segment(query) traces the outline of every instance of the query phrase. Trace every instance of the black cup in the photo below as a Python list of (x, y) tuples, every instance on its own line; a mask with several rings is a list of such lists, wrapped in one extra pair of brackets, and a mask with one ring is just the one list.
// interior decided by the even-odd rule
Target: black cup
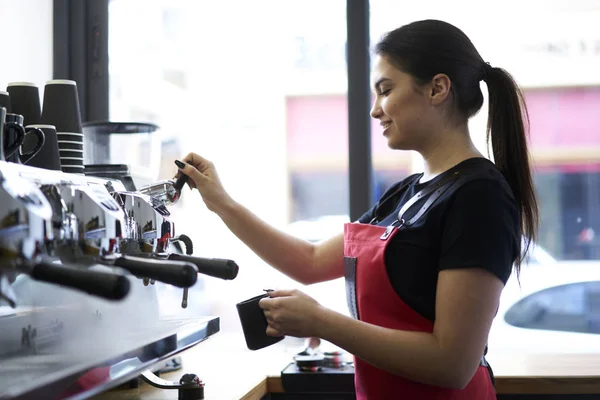
[(55, 125), (57, 132), (67, 132), (82, 133), (82, 129), (81, 112), (76, 82), (71, 80), (51, 80), (46, 83), (45, 87), (41, 119), (44, 124)]
[(71, 173), (83, 175), (84, 173), (84, 169), (83, 167), (79, 168), (75, 167), (63, 166), (62, 168), (62, 172), (67, 173)]
[(1, 106), (0, 107), (0, 161), (4, 161), (5, 160), (4, 151), (4, 128), (6, 112), (6, 108)]
[(79, 167), (83, 168), (84, 164), (83, 158), (77, 157), (66, 157), (62, 156), (61, 155), (60, 160), (62, 167), (67, 167), (65, 166), (71, 167), (76, 166), (74, 167)]
[(60, 151), (65, 150), (72, 150), (70, 149), (77, 150), (83, 150), (83, 144), (82, 142), (68, 141), (63, 141), (59, 136), (58, 141), (59, 149)]
[(19, 162), (18, 151), (23, 143), (25, 136), (25, 129), (22, 125), (22, 117), (18, 115), (10, 113), (6, 113), (5, 116), (3, 131), (3, 138), (4, 160), (11, 162)]
[(23, 126), (12, 120), (15, 118), (6, 118), (9, 116), (14, 114), (7, 113), (5, 108), (2, 106), (1, 111), (0, 138), (2, 139), (0, 145), (2, 148), (2, 160), (10, 161), (10, 157), (16, 152), (22, 144), (24, 139), (25, 133)]
[[(4, 126), (5, 160), (10, 162), (17, 163), (26, 164), (36, 156), (41, 150), (44, 144), (45, 140), (44, 132), (38, 128), (26, 129), (23, 125), (23, 116), (12, 113), (7, 113)], [(31, 135), (34, 136), (34, 140), (29, 142), (32, 144), (30, 150), (23, 152), (22, 146), (27, 137)]]
[(61, 149), (59, 152), (60, 157), (63, 158), (83, 158), (83, 151), (81, 150), (65, 150)]
[(83, 143), (83, 134), (74, 133), (66, 132), (57, 132), (58, 137), (60, 141), (64, 141), (79, 142)]
[(277, 337), (269, 336), (265, 333), (268, 326), (266, 318), (263, 311), (259, 305), (259, 301), (263, 298), (269, 297), (266, 293), (236, 304), (237, 309), (248, 349), (253, 350), (258, 350), (264, 348), (281, 341), (284, 337)]
[(33, 83), (27, 82), (12, 82), (7, 85), (7, 91), (10, 95), (11, 109), (11, 113), (22, 115), (24, 118), (24, 125), (31, 125), (40, 124), (41, 120), (41, 110), (39, 90), (37, 86)]
[[(29, 125), (25, 127), (28, 130), (39, 129), (44, 132), (45, 141), (38, 155), (29, 162), (29, 165), (32, 166), (52, 170), (61, 170), (61, 166), (56, 130), (54, 126), (50, 125)], [(28, 150), (28, 142), (26, 139), (22, 149)]]
[(8, 92), (4, 91), (0, 91), (0, 107), (1, 107), (5, 108), (5, 112), (11, 112), (11, 106), (10, 95)]

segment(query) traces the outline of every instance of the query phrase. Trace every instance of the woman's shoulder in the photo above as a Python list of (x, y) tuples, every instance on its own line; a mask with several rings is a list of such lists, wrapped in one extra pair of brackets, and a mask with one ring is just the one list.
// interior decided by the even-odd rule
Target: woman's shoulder
[(506, 179), (498, 167), (490, 160), (484, 158), (468, 159), (462, 169), (464, 177), (462, 181), (458, 180), (459, 184), (452, 194), (456, 196), (471, 198), (475, 201), (484, 199), (497, 197), (515, 199), (512, 190)]
[(471, 177), (467, 178), (455, 188), (447, 193), (444, 203), (446, 203), (446, 214), (458, 214), (464, 217), (468, 215), (471, 218), (481, 218), (481, 223), (485, 223), (487, 219), (503, 218), (508, 220), (515, 224), (518, 224), (519, 212), (519, 208), (509, 184), (501, 172), (495, 165), (490, 162), (479, 171), (475, 170)]

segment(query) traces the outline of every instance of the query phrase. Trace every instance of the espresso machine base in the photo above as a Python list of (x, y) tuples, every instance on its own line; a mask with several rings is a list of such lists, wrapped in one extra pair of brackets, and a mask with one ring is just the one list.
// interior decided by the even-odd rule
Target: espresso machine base
[[(163, 364), (181, 352), (202, 342), (219, 331), (221, 322), (217, 316), (197, 318), (165, 320), (155, 323), (152, 329), (122, 335), (112, 351), (105, 350), (102, 356), (98, 355), (94, 360), (88, 353), (85, 358), (75, 357), (72, 351), (67, 352), (59, 345), (42, 349), (35, 354), (17, 354), (12, 357), (5, 357), (0, 368), (0, 399), (29, 399), (46, 398), (47, 393), (54, 393), (57, 398), (84, 399), (113, 388), (141, 375), (146, 379), (154, 366)], [(88, 345), (92, 349), (95, 341), (90, 337)], [(187, 383), (187, 388), (191, 389), (195, 382)]]

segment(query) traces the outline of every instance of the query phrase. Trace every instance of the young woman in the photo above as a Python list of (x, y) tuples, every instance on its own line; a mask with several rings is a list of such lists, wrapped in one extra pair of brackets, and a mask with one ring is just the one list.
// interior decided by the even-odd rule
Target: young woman
[[(408, 24), (386, 34), (375, 47), (372, 117), (379, 120), (391, 149), (419, 151), (424, 161), (424, 173), (412, 175), (388, 190), (377, 204), (354, 223), (345, 224), (344, 233), (314, 245), (281, 232), (263, 222), (227, 194), (212, 163), (194, 153), (177, 162), (180, 172), (190, 176), (208, 208), (218, 214), (231, 231), (269, 264), (305, 285), (345, 276), (352, 318), (320, 306), (315, 300), (297, 290), (275, 291), (260, 303), (269, 323), (268, 334), (324, 338), (355, 355), (357, 399), (494, 399), (491, 371), (484, 359), (488, 334), (499, 303), (500, 295), (514, 265), (517, 273), (526, 251), (520, 244), (532, 242), (536, 234), (538, 213), (529, 164), (526, 135), (526, 114), (521, 93), (508, 72), (485, 63), (467, 36), (456, 27), (438, 20), (425, 20)], [(479, 85), (483, 79), (489, 91), (488, 141), (491, 137), (495, 164), (483, 157), (471, 141), (467, 122), (482, 106), (483, 98)]]

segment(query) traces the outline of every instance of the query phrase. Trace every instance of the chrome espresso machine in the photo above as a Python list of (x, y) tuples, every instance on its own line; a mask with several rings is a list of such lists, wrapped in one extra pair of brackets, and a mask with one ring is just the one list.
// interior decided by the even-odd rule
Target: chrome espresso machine
[(184, 376), (180, 382), (163, 381), (152, 373), (157, 365), (163, 364), (180, 352), (219, 332), (219, 317), (174, 318), (162, 316), (159, 305), (159, 287), (180, 288), (181, 307), (187, 307), (188, 289), (195, 285), (199, 273), (222, 279), (235, 279), (239, 267), (231, 260), (194, 257), (192, 241), (186, 236), (177, 233), (168, 208), (180, 196), (185, 176), (175, 181), (164, 181), (136, 191), (128, 191), (120, 180), (66, 173), (0, 161), (0, 399), (77, 399), (86, 398), (140, 376), (157, 387), (179, 389), (179, 398), (202, 399), (204, 383), (195, 376)]

